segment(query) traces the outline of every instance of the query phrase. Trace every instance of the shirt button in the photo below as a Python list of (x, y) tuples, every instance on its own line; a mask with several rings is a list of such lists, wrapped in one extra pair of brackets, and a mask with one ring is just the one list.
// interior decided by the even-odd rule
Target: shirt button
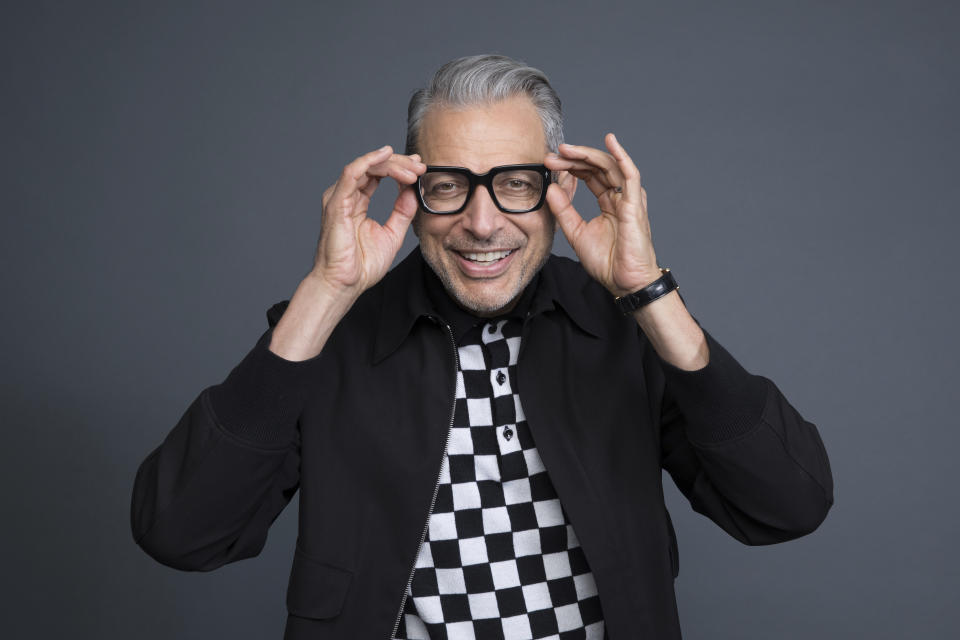
[(506, 440), (510, 440), (511, 439), (513, 435), (513, 431), (508, 426), (506, 427), (505, 427), (503, 431), (503, 435)]
[(499, 371), (496, 376), (496, 380), (498, 384), (503, 385), (506, 380), (506, 375), (502, 372), (504, 371)]
[(492, 325), (488, 325), (488, 332), (489, 334), (493, 334), (496, 333), (496, 328), (495, 326), (491, 324)]

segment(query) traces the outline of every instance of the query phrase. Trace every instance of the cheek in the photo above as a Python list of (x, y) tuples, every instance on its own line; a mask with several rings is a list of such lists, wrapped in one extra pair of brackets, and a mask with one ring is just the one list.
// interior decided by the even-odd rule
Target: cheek
[[(423, 246), (429, 247), (439, 253), (443, 246), (443, 241), (449, 232), (449, 225), (443, 224), (444, 220), (438, 220), (425, 217), (420, 220), (417, 230), (417, 236)], [(426, 216), (431, 214), (420, 214)]]
[(539, 249), (549, 245), (554, 234), (554, 221), (551, 215), (543, 217), (525, 229), (523, 230), (527, 236), (530, 245)]

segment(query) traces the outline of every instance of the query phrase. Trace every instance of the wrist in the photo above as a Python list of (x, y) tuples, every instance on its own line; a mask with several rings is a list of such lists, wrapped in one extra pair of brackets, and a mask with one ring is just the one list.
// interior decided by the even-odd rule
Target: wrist
[(687, 311), (677, 291), (674, 290), (630, 312), (642, 329), (651, 329), (659, 323), (668, 323), (671, 319), (675, 319)]
[(658, 267), (658, 270), (651, 273), (633, 277), (626, 283), (615, 282), (606, 288), (616, 298), (627, 296), (648, 286), (662, 276), (663, 269)]
[(317, 270), (312, 270), (303, 278), (297, 288), (297, 292), (303, 291), (303, 297), (334, 303), (350, 301), (348, 307), (357, 299), (362, 292), (362, 288), (358, 285), (351, 286), (340, 283)]
[(709, 363), (709, 351), (703, 331), (690, 314), (677, 291), (673, 291), (632, 312), (634, 318), (660, 357), (677, 368), (688, 371), (699, 370)]
[(346, 314), (359, 296), (354, 291), (334, 288), (323, 278), (310, 274), (301, 281), (283, 315), (274, 327), (269, 349), (278, 356), (291, 361), (303, 361), (318, 355), (335, 327)]
[(342, 278), (335, 277), (325, 271), (315, 267), (308, 272), (301, 281), (299, 287), (303, 287), (314, 295), (322, 296), (331, 300), (346, 300), (358, 298), (365, 288), (357, 278), (349, 278), (356, 281), (347, 285)]
[(659, 276), (651, 280), (645, 285), (616, 297), (615, 303), (622, 313), (629, 314), (663, 297), (679, 287), (670, 269), (661, 267)]

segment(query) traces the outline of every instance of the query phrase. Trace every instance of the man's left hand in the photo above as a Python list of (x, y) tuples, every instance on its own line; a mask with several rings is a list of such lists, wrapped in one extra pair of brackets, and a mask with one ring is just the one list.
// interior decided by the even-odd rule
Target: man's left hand
[[(615, 296), (623, 296), (643, 288), (661, 276), (653, 248), (646, 206), (646, 194), (641, 185), (639, 172), (631, 159), (612, 133), (604, 137), (609, 153), (588, 147), (564, 144), (559, 147), (559, 155), (549, 154), (543, 162), (550, 170), (566, 171), (584, 182), (597, 198), (601, 214), (585, 222), (570, 201), (575, 185), (551, 184), (548, 189), (547, 201), (565, 235), (587, 272)], [(709, 363), (709, 350), (705, 335), (676, 293), (672, 292), (634, 311), (633, 315), (661, 358), (680, 369), (697, 370)], [(561, 174), (564, 181), (571, 177)]]
[(643, 288), (661, 276), (654, 251), (646, 206), (647, 200), (638, 169), (613, 134), (609, 133), (604, 139), (609, 153), (590, 147), (566, 144), (560, 144), (559, 154), (548, 154), (543, 162), (549, 169), (568, 172), (585, 183), (597, 199), (601, 213), (588, 222), (578, 213), (566, 191), (555, 183), (548, 187), (547, 202), (562, 230), (586, 271), (615, 296), (623, 296)]

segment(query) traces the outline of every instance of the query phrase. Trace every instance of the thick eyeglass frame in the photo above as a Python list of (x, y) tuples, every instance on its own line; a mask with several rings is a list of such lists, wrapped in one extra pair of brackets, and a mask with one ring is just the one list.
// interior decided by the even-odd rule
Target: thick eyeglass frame
[[(504, 213), (516, 214), (532, 212), (544, 206), (548, 185), (555, 180), (552, 171), (542, 164), (512, 164), (493, 167), (484, 174), (477, 174), (465, 167), (428, 165), (426, 172), (417, 178), (415, 192), (419, 205), (424, 211), (436, 215), (453, 215), (461, 213), (469, 203), (478, 185), (483, 185), (497, 208)], [(523, 209), (510, 209), (501, 205), (494, 192), (492, 183), (495, 176), (501, 173), (516, 170), (535, 170), (543, 177), (541, 193), (536, 203), (531, 207)], [(421, 180), (426, 174), (432, 172), (456, 173), (466, 177), (469, 185), (466, 198), (460, 207), (452, 211), (436, 211), (428, 206), (423, 198)]]

